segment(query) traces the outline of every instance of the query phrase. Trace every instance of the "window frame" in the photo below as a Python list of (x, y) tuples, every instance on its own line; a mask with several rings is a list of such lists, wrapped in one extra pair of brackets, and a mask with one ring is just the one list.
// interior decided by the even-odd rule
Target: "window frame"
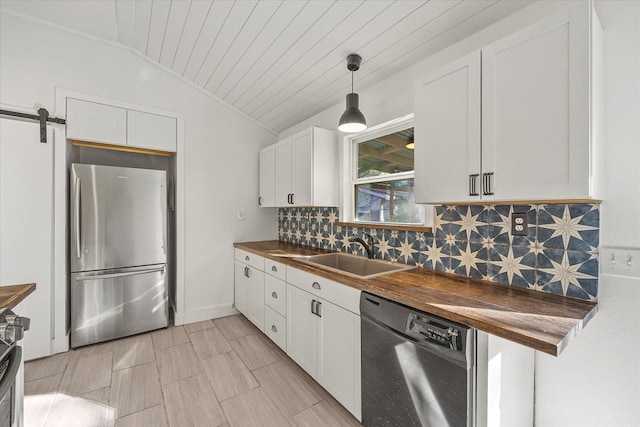
[(421, 223), (380, 222), (372, 221), (357, 221), (355, 217), (355, 185), (409, 179), (413, 178), (415, 183), (415, 158), (414, 162), (414, 170), (407, 172), (402, 172), (363, 178), (357, 178), (358, 162), (358, 143), (380, 136), (394, 133), (414, 126), (414, 113), (381, 124), (359, 133), (345, 136), (344, 140), (343, 157), (346, 161), (343, 162), (343, 183), (342, 188), (343, 192), (342, 205), (340, 209), (340, 222), (347, 222), (364, 226), (391, 227), (424, 227), (428, 223), (427, 210), (423, 204), (416, 204), (421, 211), (421, 216), (425, 220)]

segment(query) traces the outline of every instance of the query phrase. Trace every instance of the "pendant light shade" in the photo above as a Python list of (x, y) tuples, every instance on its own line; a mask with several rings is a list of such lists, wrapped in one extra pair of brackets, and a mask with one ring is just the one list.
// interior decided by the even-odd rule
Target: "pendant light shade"
[(365, 118), (359, 107), (359, 95), (355, 93), (350, 93), (346, 95), (346, 109), (339, 121), (338, 129), (343, 132), (357, 132), (365, 130), (367, 127)]
[(339, 121), (338, 130), (349, 133), (362, 131), (367, 128), (365, 117), (359, 108), (359, 95), (353, 92), (353, 73), (359, 69), (361, 62), (361, 57), (356, 54), (352, 54), (347, 57), (347, 68), (351, 71), (352, 77), (352, 92), (346, 95), (346, 108)]

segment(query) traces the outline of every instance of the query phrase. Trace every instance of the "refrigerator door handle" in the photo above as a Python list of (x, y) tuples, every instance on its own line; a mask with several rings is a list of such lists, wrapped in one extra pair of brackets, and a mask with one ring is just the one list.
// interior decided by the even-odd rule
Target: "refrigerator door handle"
[(144, 270), (140, 270), (136, 271), (120, 273), (100, 274), (88, 276), (84, 276), (76, 277), (76, 281), (97, 280), (109, 279), (114, 278), (130, 276), (164, 271), (165, 267), (163, 265), (162, 267)]
[(80, 178), (76, 176), (75, 180), (74, 201), (74, 219), (75, 237), (76, 255), (79, 260), (81, 256), (80, 217), (80, 193), (81, 189), (80, 184)]

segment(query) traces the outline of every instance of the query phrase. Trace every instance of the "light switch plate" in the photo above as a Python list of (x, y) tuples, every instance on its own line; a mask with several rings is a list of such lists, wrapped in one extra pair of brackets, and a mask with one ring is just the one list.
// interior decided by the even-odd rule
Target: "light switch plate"
[(600, 274), (606, 274), (639, 278), (640, 278), (640, 249), (635, 248), (601, 247), (599, 260), (600, 270)]

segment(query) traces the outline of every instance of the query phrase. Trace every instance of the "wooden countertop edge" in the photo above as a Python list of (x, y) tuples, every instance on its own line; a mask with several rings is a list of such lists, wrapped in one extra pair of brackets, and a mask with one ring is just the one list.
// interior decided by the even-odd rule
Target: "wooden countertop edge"
[[(296, 260), (296, 256), (302, 256), (313, 253), (326, 253), (331, 251), (277, 241), (233, 243), (235, 247), (255, 254), (335, 281), (345, 285), (405, 304), (419, 310), (423, 310), (481, 330), (557, 357), (575, 336), (593, 317), (598, 310), (596, 302), (584, 301), (520, 288), (419, 268), (370, 279), (360, 279), (312, 266)], [(557, 305), (556, 310), (569, 309), (573, 312), (564, 316), (566, 323), (573, 324), (561, 328), (562, 337), (558, 337), (559, 331), (555, 333), (537, 330), (523, 330), (521, 326), (494, 317), (485, 319), (448, 308), (443, 307), (436, 302), (420, 300), (408, 293), (400, 293), (391, 288), (398, 286), (389, 279), (393, 279), (397, 282), (409, 273), (416, 284), (423, 277), (427, 282), (426, 274), (436, 278), (442, 283), (478, 286), (491, 286), (492, 290), (498, 290), (493, 297), (511, 298), (515, 295)], [(498, 312), (528, 315), (505, 304), (501, 305), (493, 301), (485, 300), (426, 285), (415, 288), (433, 294), (459, 298), (467, 301), (494, 307)], [(289, 254), (277, 256), (271, 255), (268, 250), (259, 249), (254, 246), (262, 247), (277, 246), (274, 250), (283, 251), (290, 250)], [(530, 315), (533, 320), (536, 315), (548, 316), (542, 312)]]
[(36, 287), (36, 283), (28, 283), (26, 284), (20, 284), (14, 285), (0, 286), (0, 307), (10, 309), (14, 308), (29, 295), (35, 291)]

